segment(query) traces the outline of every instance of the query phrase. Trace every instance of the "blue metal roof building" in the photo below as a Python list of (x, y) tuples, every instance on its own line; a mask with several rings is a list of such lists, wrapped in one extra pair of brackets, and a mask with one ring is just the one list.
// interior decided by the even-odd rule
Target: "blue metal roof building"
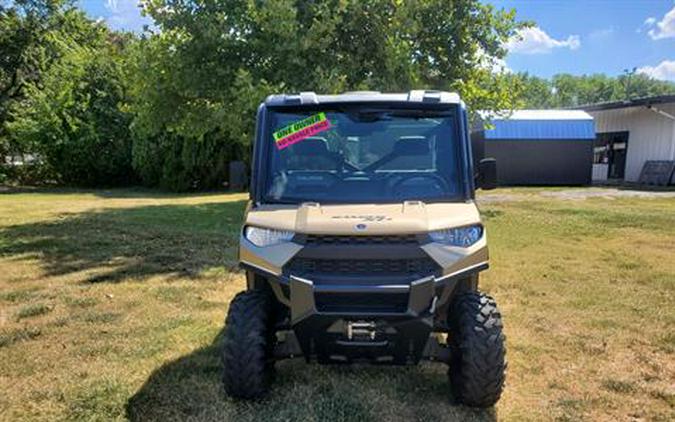
[(510, 114), (501, 116), (483, 116), (489, 123), (478, 128), (472, 135), (475, 159), (490, 157), (497, 159), (498, 181), (504, 185), (583, 185), (591, 183), (591, 178), (595, 130), (593, 118), (586, 112), (578, 110), (517, 110)]
[(537, 140), (556, 139), (595, 139), (594, 119), (586, 112), (562, 110), (519, 110), (507, 117), (492, 119), (493, 128), (485, 131), (485, 139), (533, 139)]

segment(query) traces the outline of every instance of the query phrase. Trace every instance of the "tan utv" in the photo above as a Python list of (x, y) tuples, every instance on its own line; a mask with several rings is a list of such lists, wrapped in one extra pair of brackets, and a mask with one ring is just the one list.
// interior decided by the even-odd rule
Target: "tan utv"
[(480, 272), (488, 267), (487, 237), (474, 201), (475, 188), (491, 189), (495, 186), (496, 169), (494, 160), (482, 160), (474, 171), (465, 105), (456, 94), (436, 91), (413, 91), (401, 94), (359, 92), (336, 95), (272, 95), (258, 108), (250, 196), (240, 240), (239, 259), (247, 277), (247, 290), (234, 297), (227, 316), (222, 353), (225, 392), (237, 398), (257, 398), (269, 391), (275, 360), (302, 356), (309, 362), (336, 364), (359, 362), (405, 365), (427, 359), (447, 363), (452, 395), (457, 402), (476, 407), (492, 406), (499, 398), (504, 384), (506, 362), (501, 317), (494, 300), (477, 289)]

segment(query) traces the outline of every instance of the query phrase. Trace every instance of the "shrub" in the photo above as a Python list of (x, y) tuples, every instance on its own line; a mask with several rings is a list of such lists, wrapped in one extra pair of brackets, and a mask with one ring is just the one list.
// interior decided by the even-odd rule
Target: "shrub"
[(25, 150), (40, 156), (44, 173), (52, 175), (59, 182), (83, 186), (104, 186), (126, 184), (135, 180), (131, 163), (131, 141), (129, 129), (130, 117), (120, 108), (125, 96), (121, 61), (115, 57), (115, 51), (104, 43), (101, 47), (73, 45), (66, 40), (61, 42), (63, 56), (44, 73), (40, 84), (33, 84), (26, 87), (26, 99), (14, 113), (14, 121), (8, 125), (13, 137)]

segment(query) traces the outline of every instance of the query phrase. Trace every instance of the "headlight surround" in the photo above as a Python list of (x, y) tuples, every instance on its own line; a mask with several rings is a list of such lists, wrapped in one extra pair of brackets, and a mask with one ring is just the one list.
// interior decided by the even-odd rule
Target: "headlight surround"
[(245, 226), (244, 233), (245, 238), (258, 247), (263, 247), (275, 245), (291, 241), (295, 233), (291, 231), (287, 231), (263, 228), (251, 226)]
[(469, 247), (482, 238), (484, 230), (481, 224), (446, 229), (430, 232), (429, 235), (432, 241), (451, 246), (464, 247)]

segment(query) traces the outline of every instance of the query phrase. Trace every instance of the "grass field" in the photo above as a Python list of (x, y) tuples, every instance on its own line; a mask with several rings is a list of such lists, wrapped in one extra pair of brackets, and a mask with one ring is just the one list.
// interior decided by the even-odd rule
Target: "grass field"
[(510, 200), (485, 202), (481, 209), (488, 229), (492, 266), (480, 282), (500, 303), (506, 326), (509, 366), (505, 395), (494, 409), (480, 411), (451, 405), (444, 367), (437, 363), (408, 368), (340, 367), (307, 366), (301, 361), (280, 362), (277, 381), (269, 398), (253, 404), (225, 399), (219, 381), (218, 345), (228, 302), (245, 285), (235, 266), (237, 234), (245, 203), (245, 195), (209, 195), (175, 196), (131, 190), (27, 192), (0, 195), (0, 420), (225, 420), (248, 421), (289, 420), (345, 420), (363, 422), (379, 420), (675, 420), (675, 198), (592, 198), (584, 200), (545, 197), (531, 190), (508, 190)]

